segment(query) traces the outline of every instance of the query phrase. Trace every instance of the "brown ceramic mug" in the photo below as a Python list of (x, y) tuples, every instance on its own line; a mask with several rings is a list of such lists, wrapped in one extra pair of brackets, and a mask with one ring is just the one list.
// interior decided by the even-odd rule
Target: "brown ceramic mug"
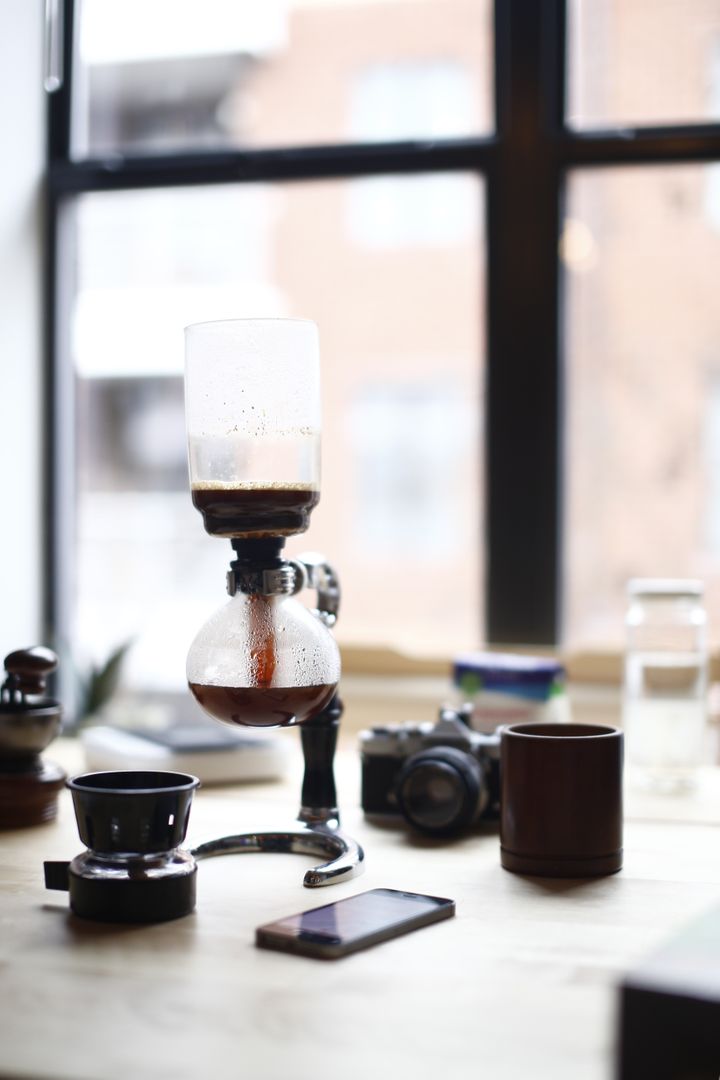
[(623, 734), (618, 729), (607, 726), (571, 723), (527, 723), (507, 726), (501, 734), (501, 863), (505, 869), (522, 874), (558, 877), (585, 877), (614, 873), (622, 867), (622, 786)]

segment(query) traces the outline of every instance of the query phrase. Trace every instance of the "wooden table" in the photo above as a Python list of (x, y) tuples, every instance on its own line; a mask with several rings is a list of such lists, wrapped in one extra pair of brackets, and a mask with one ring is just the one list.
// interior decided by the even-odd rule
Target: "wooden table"
[[(64, 791), (57, 823), (0, 835), (0, 1076), (47, 1078), (250, 1078), (254, 1080), (307, 1080), (318, 1077), (449, 1080), (541, 1077), (576, 1080), (612, 1077), (617, 983), (623, 972), (678, 927), (720, 899), (720, 776), (710, 769), (696, 798), (630, 803), (625, 868), (616, 877), (574, 882), (520, 878), (500, 869), (497, 836), (480, 832), (447, 845), (410, 839), (404, 832), (368, 826), (357, 807), (358, 767), (352, 748), (340, 754), (338, 773), (345, 829), (366, 847), (365, 876), (329, 889), (304, 890), (301, 876), (312, 860), (297, 856), (227, 856), (200, 863), (197, 913), (175, 922), (143, 928), (86, 923), (69, 915), (66, 895), (43, 889), (42, 860), (70, 858), (81, 850), (68, 793)], [(379, 885), (449, 896), (457, 900), (457, 918), (334, 963), (257, 950), (253, 930), (260, 923)], [(294, 816), (299, 798), (299, 759), (296, 774), (286, 784), (200, 790), (195, 799), (189, 837), (192, 844), (216, 835), (275, 824)], [(53, 758), (73, 764), (74, 747), (55, 744)]]

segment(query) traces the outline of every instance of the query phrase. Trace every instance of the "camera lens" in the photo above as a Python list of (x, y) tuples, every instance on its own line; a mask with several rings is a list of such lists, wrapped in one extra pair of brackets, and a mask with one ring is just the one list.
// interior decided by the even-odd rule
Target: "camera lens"
[(451, 747), (440, 747), (420, 752), (407, 760), (397, 779), (397, 793), (399, 806), (407, 821), (419, 830), (427, 834), (444, 835), (457, 831), (474, 820), (487, 801), (487, 793), (480, 764), (473, 756)]

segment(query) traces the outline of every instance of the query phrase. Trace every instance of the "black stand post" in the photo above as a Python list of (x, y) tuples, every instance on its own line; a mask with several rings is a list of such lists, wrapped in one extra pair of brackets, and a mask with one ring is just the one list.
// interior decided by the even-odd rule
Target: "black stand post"
[(301, 797), (299, 820), (309, 823), (324, 822), (339, 818), (333, 766), (340, 720), (344, 707), (336, 694), (324, 710), (304, 723), (301, 728), (301, 737), (305, 766)]

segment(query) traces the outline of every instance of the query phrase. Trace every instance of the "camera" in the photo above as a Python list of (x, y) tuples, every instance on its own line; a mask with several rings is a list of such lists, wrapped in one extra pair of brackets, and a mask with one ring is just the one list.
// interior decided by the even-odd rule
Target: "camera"
[(359, 734), (362, 771), (362, 808), (367, 815), (402, 817), (417, 830), (430, 835), (451, 835), (482, 818), (497, 818), (499, 814), (499, 773), (500, 739), (499, 732), (484, 734), (473, 731), (468, 725), (471, 706), (458, 709), (442, 708), (436, 723), (376, 726)]

